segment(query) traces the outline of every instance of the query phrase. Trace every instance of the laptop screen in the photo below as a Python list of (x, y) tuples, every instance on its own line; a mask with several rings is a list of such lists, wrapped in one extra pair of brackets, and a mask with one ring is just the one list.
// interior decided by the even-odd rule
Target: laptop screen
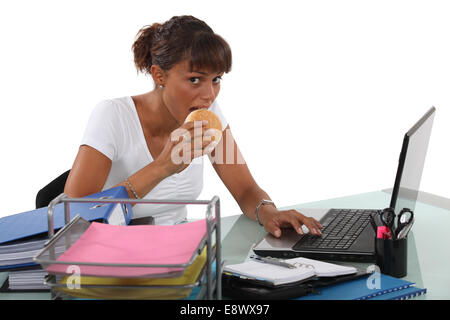
[(390, 207), (394, 208), (397, 214), (404, 208), (408, 208), (414, 210), (418, 194), (426, 155), (432, 128), (436, 108), (432, 107), (405, 135), (399, 161), (399, 163), (391, 201)]

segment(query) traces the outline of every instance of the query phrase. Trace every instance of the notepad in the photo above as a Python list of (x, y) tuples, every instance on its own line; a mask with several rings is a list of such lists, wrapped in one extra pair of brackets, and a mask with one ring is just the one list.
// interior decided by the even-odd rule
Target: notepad
[(286, 259), (284, 261), (297, 266), (296, 268), (290, 268), (252, 260), (247, 261), (243, 263), (230, 265), (225, 266), (223, 270), (233, 274), (251, 278), (268, 282), (274, 285), (279, 285), (301, 281), (317, 276), (318, 277), (331, 277), (356, 273), (357, 269), (350, 266), (343, 266), (324, 262), (305, 258), (295, 258), (293, 259)]
[[(78, 265), (81, 275), (90, 276), (123, 277), (143, 277), (161, 274), (174, 273), (184, 270), (184, 268), (174, 267), (145, 267), (145, 265), (154, 265), (158, 264), (169, 265), (187, 264), (194, 256), (195, 252), (206, 233), (206, 219), (194, 222), (168, 226), (158, 225), (116, 226), (93, 222), (83, 234), (68, 250), (58, 257), (57, 261), (64, 264), (53, 264), (46, 268), (48, 273), (70, 274), (74, 272), (67, 269), (72, 264), (86, 263), (90, 265)], [(104, 264), (127, 265), (123, 267), (109, 266)]]

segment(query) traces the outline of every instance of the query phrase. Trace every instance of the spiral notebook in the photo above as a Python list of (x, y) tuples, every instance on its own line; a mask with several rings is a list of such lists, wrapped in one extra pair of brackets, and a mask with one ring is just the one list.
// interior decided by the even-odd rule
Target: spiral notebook
[(251, 260), (238, 264), (228, 265), (224, 267), (223, 271), (236, 275), (268, 282), (274, 285), (279, 285), (296, 282), (312, 278), (313, 277), (333, 277), (342, 275), (353, 274), (357, 272), (356, 268), (349, 266), (343, 266), (305, 258), (284, 259), (283, 261), (295, 266), (295, 268), (290, 268), (283, 266)]

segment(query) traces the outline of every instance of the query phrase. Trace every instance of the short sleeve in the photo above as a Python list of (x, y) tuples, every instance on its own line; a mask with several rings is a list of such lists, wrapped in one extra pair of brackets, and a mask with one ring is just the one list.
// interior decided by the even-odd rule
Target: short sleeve
[(221, 122), (223, 130), (227, 127), (228, 123), (217, 101), (216, 101), (211, 105), (210, 110), (214, 113), (215, 113)]
[(94, 148), (106, 156), (112, 161), (117, 159), (120, 142), (120, 121), (114, 103), (110, 100), (104, 100), (96, 105), (91, 114), (80, 145), (88, 145)]

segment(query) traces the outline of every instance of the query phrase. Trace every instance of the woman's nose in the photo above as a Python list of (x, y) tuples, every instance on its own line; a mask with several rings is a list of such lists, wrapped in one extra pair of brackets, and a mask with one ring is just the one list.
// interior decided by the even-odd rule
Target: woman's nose
[(208, 102), (208, 104), (210, 104), (214, 101), (216, 92), (215, 91), (213, 84), (205, 84), (205, 85), (202, 92), (202, 99)]

